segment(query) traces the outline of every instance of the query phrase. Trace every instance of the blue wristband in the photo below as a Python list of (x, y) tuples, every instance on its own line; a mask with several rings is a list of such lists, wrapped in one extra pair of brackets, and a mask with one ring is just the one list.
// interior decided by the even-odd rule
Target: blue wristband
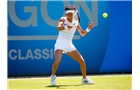
[(67, 28), (68, 24), (65, 24), (63, 25), (65, 29), (68, 29), (68, 26)]

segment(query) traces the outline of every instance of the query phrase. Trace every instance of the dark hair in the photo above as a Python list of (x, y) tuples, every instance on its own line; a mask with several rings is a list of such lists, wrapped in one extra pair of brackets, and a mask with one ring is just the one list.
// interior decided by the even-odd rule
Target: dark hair
[[(69, 5), (65, 7), (65, 11), (68, 10), (76, 10), (75, 6), (71, 5)], [(79, 21), (80, 24), (80, 17), (78, 11), (77, 13)]]
[(65, 7), (65, 11), (68, 10), (76, 10), (75, 6), (71, 5), (69, 5)]
[(80, 24), (80, 16), (78, 12), (77, 13), (79, 21)]

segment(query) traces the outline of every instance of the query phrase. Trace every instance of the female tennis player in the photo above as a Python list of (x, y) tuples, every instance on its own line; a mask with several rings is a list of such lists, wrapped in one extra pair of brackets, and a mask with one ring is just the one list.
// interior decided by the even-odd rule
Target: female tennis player
[(82, 73), (82, 83), (85, 84), (93, 84), (94, 82), (88, 78), (86, 76), (86, 65), (84, 59), (73, 44), (72, 41), (75, 31), (76, 31), (77, 29), (80, 34), (80, 35), (84, 37), (94, 26), (93, 23), (89, 22), (88, 26), (86, 30), (83, 30), (80, 26), (80, 18), (78, 12), (75, 7), (76, 6), (71, 6), (69, 5), (65, 7), (65, 12), (66, 16), (65, 17), (61, 17), (58, 23), (57, 30), (58, 28), (59, 34), (55, 44), (55, 60), (52, 66), (51, 83), (52, 85), (56, 85), (56, 76), (55, 74), (61, 60), (62, 54), (64, 52), (79, 63), (80, 64), (80, 68)]

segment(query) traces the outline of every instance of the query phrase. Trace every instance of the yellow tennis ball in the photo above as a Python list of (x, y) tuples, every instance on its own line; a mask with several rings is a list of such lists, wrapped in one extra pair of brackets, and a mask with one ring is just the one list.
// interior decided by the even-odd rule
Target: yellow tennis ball
[(108, 14), (107, 13), (103, 13), (103, 17), (106, 18), (108, 17)]

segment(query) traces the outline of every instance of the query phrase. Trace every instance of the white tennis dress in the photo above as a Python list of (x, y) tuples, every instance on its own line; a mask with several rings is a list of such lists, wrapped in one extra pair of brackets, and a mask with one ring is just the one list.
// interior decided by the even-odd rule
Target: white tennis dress
[(76, 50), (76, 49), (72, 42), (73, 37), (75, 32), (77, 28), (77, 27), (76, 23), (75, 25), (71, 25), (71, 24), (67, 19), (66, 17), (62, 17), (65, 19), (64, 24), (65, 26), (65, 24), (70, 25), (73, 27), (71, 29), (67, 29), (65, 30), (59, 31), (59, 34), (55, 44), (55, 50), (59, 49), (62, 50), (63, 50), (63, 52), (67, 53), (68, 52), (72, 52), (70, 51)]

